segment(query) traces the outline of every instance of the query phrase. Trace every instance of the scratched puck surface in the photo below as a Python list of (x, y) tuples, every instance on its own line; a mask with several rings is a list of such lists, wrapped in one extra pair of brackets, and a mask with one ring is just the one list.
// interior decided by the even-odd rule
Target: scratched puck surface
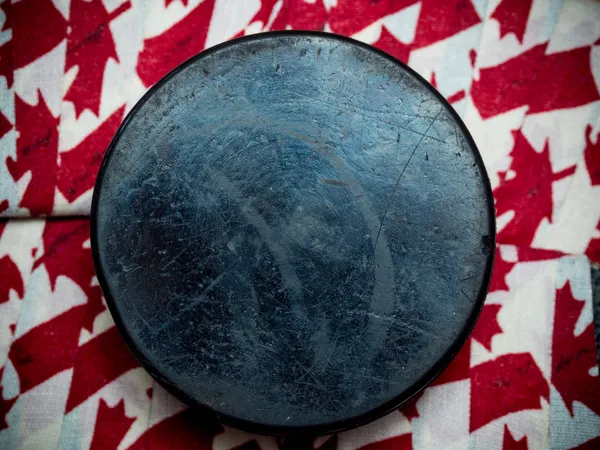
[(401, 63), (370, 47), (345, 38), (317, 33), (292, 32), (257, 35), (217, 46), (188, 61), (155, 85), (133, 110), (114, 138), (99, 175), (92, 206), (92, 245), (99, 281), (115, 321), (132, 351), (150, 373), (175, 395), (235, 426), (268, 434), (326, 433), (362, 424), (392, 410), (430, 382), (451, 360), (467, 337), (483, 304), (491, 272), (495, 238), (492, 195), (479, 153), (458, 116), (430, 85)]

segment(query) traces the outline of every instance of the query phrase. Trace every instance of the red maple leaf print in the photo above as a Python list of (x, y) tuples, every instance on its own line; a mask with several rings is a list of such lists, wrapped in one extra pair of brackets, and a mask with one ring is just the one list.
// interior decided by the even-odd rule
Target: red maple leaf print
[(500, 39), (509, 33), (514, 33), (518, 40), (522, 44), (533, 0), (502, 0), (491, 15), (492, 18), (498, 21), (500, 28)]
[(418, 2), (418, 0), (383, 0), (375, 1), (353, 0), (348, 0), (344, 1), (338, 1), (336, 5), (330, 8), (328, 22), (333, 32), (345, 35), (352, 35), (384, 17), (398, 12), (405, 8)]
[[(322, 1), (306, 2), (303, 0), (286, 0), (282, 2), (278, 0), (262, 0), (260, 9), (253, 17), (249, 23), (261, 22), (263, 31), (267, 29), (267, 24), (269, 30), (284, 30), (288, 28), (302, 30), (323, 30), (327, 19), (327, 13)], [(274, 9), (277, 4), (278, 9)], [(275, 12), (276, 16), (272, 17)], [(241, 31), (240, 35), (244, 34)]]
[(24, 393), (62, 371), (72, 367), (78, 344), (82, 318), (85, 312), (85, 305), (77, 306), (58, 316), (37, 326), (14, 341), (10, 348), (9, 357), (18, 375), (20, 382), (20, 392)]
[(296, 30), (323, 30), (327, 19), (327, 13), (322, 1), (316, 1), (312, 3), (305, 2), (304, 0), (290, 0), (284, 2), (283, 6), (280, 11), (271, 28), (274, 30), (283, 30), (289, 27)]
[(385, 26), (382, 26), (381, 33), (379, 39), (374, 43), (372, 45), (388, 53), (406, 64), (408, 61), (409, 55), (411, 50), (411, 46), (403, 43), (395, 38), (393, 34), (389, 32)]
[(278, 0), (260, 0), (261, 7), (249, 22), (250, 24), (256, 22), (262, 22), (262, 28), (264, 29), (268, 23), (274, 7)]
[(104, 399), (100, 399), (91, 447), (90, 450), (116, 449), (136, 418), (127, 417), (125, 411), (124, 400), (121, 400), (118, 404), (110, 408)]
[(419, 417), (418, 409), (416, 405), (422, 396), (424, 391), (422, 391), (412, 397), (409, 401), (402, 405), (398, 410), (410, 421), (415, 418)]
[(73, 102), (77, 117), (83, 110), (89, 109), (98, 117), (105, 67), (110, 58), (118, 61), (115, 45), (109, 26), (110, 22), (131, 7), (130, 1), (123, 3), (115, 10), (109, 14), (101, 1), (71, 0), (69, 25), (71, 29), (67, 41), (66, 64), (65, 71), (77, 65), (78, 69), (76, 77), (65, 96), (65, 100)]
[(205, 0), (185, 17), (163, 33), (159, 35), (144, 41), (144, 47), (138, 58), (136, 70), (144, 85), (149, 86), (153, 84), (177, 66), (204, 49), (207, 33), (216, 0)]
[(13, 126), (10, 122), (4, 115), (0, 110), (0, 139), (9, 131), (13, 128)]
[(359, 450), (413, 450), (412, 441), (412, 435), (408, 433), (368, 444), (359, 448)]
[(483, 363), (471, 368), (471, 403), (470, 426), (471, 432), (489, 423), (494, 420), (516, 411), (541, 408), (541, 397), (549, 399), (549, 388), (548, 383), (533, 359), (530, 353), (502, 355), (493, 360)]
[(0, 386), (0, 430), (2, 430), (9, 427), (6, 421), (6, 416), (18, 398), (19, 397), (15, 397), (7, 400), (2, 397), (3, 388)]
[(468, 339), (458, 353), (443, 371), (434, 381), (431, 385), (437, 385), (468, 379), (470, 371), (471, 340), (472, 339)]
[[(13, 46), (12, 39), (0, 46), (0, 76), (4, 76), (7, 81), (7, 87), (10, 88), (13, 83)], [(1, 31), (12, 29), (12, 5), (11, 1), (6, 1), (0, 5), (0, 8), (3, 12), (5, 16), (5, 20), (2, 27)]]
[(552, 382), (562, 397), (569, 411), (573, 416), (573, 403), (577, 401), (583, 403), (597, 414), (600, 414), (600, 389), (597, 375), (590, 375), (590, 370), (598, 364), (596, 359), (593, 323), (589, 324), (581, 334), (575, 336), (575, 327), (585, 303), (574, 299), (569, 281), (563, 288), (557, 290), (552, 348)]
[[(591, 239), (585, 252), (589, 259), (596, 264), (600, 264), (600, 238)], [(596, 230), (597, 233), (600, 234), (600, 221), (597, 225)]]
[(553, 208), (552, 191), (552, 182), (574, 172), (574, 166), (557, 174), (553, 173), (549, 158), (549, 151), (547, 142), (541, 154), (537, 152), (529, 143), (525, 136), (519, 131), (513, 131), (515, 142), (511, 155), (513, 159), (511, 165), (511, 170), (515, 172), (514, 178), (507, 178), (506, 173), (500, 173), (502, 179), (499, 186), (494, 191), (497, 215), (499, 216), (509, 211), (514, 211), (515, 216), (498, 234), (498, 243), (503, 244), (510, 244), (522, 247), (529, 247), (533, 240), (537, 229), (541, 221), (545, 218), (551, 221)]
[(15, 290), (21, 299), (24, 294), (24, 286), (20, 271), (9, 255), (6, 255), (0, 259), (0, 274), (2, 274), (0, 278), (0, 304), (9, 301), (9, 294), (10, 290)]
[(95, 274), (90, 248), (84, 248), (83, 243), (89, 239), (89, 221), (84, 219), (76, 220), (48, 221), (43, 232), (44, 253), (34, 264), (34, 269), (40, 265), (44, 265), (48, 273), (52, 289), (55, 289), (56, 281), (59, 276), (64, 276), (69, 278), (78, 285), (87, 296), (87, 303), (85, 309), (82, 326), (91, 332), (93, 328), (93, 322), (96, 316), (106, 309), (102, 302), (101, 293), (99, 286), (92, 286), (92, 279)]
[(7, 81), (7, 86), (9, 89), (12, 85), (14, 80), (13, 75), (13, 56), (12, 41), (8, 41), (0, 47), (0, 76), (4, 76)]
[[(11, 399), (4, 399), (3, 395), (3, 388), (4, 387), (0, 386), (0, 430), (2, 430), (9, 427), (6, 421), (6, 416), (18, 398), (18, 396)], [(0, 378), (1, 380), (4, 368), (0, 368)]]
[(600, 447), (600, 436), (595, 438), (594, 438), (585, 442), (574, 448), (571, 450), (598, 450)]
[(15, 96), (15, 119), (16, 127), (20, 134), (16, 142), (16, 159), (7, 156), (6, 164), (10, 174), (16, 182), (27, 172), (31, 172), (31, 179), (20, 201), (19, 205), (28, 209), (32, 215), (49, 215), (53, 208), (56, 177), (56, 168), (58, 149), (58, 129), (59, 119), (54, 117), (49, 110), (41, 93), (39, 93), (37, 105), (31, 106), (21, 100), (19, 96)]
[(506, 283), (506, 277), (514, 267), (515, 263), (507, 261), (502, 258), (502, 254), (497, 246), (495, 251), (494, 264), (492, 275), (488, 292), (490, 293), (498, 291), (509, 291), (508, 285)]
[(525, 436), (519, 440), (515, 440), (509, 429), (507, 425), (505, 425), (503, 439), (503, 443), (502, 450), (528, 450), (527, 440), (527, 436)]
[(488, 304), (485, 305), (475, 326), (472, 332), (472, 337), (484, 346), (490, 353), (492, 349), (492, 340), (495, 335), (503, 332), (497, 321), (497, 315), (501, 308), (501, 306), (497, 304)]
[(585, 132), (586, 146), (584, 153), (585, 163), (593, 186), (600, 185), (600, 135), (596, 135), (596, 144), (593, 143), (591, 139), (592, 135), (592, 127), (588, 125)]
[(167, 448), (171, 450), (184, 450), (192, 448), (202, 450), (212, 450), (212, 444), (214, 436), (224, 431), (223, 427), (219, 424), (206, 418), (200, 417), (192, 409), (188, 409), (171, 416), (148, 429), (128, 450), (161, 450)]
[(470, 0), (448, 0), (441, 2), (437, 0), (422, 0), (420, 12), (415, 36), (413, 44), (413, 48), (421, 48), (446, 39), (479, 23), (482, 21)]
[(61, 152), (60, 164), (58, 171), (57, 187), (70, 203), (93, 187), (99, 169), (106, 151), (123, 118), (125, 107), (122, 107), (114, 113), (93, 132), (74, 148), (66, 152)]
[(476, 50), (472, 49), (470, 50), (469, 51), (469, 58), (471, 65), (471, 67), (475, 67), (476, 60), (477, 58), (477, 54)]
[(502, 258), (502, 254), (497, 246), (495, 255), (493, 271), (489, 289), (489, 292), (504, 291), (509, 291), (509, 288), (506, 282), (506, 278), (518, 262), (529, 262), (556, 259), (566, 255), (562, 252), (554, 250), (536, 249), (528, 247), (520, 247), (517, 251), (517, 262), (507, 261)]
[(3, 25), (0, 31), (5, 31), (12, 28), (12, 1), (8, 0), (0, 4), (0, 11), (1, 9), (3, 13), (5, 17), (5, 19)]
[[(565, 253), (555, 250), (538, 249), (527, 247), (523, 247), (518, 249), (518, 260), (521, 262), (526, 262), (541, 261), (560, 258), (565, 256)], [(560, 176), (563, 172), (559, 172), (559, 174), (555, 174), (555, 180), (557, 175)]]
[(140, 366), (137, 362), (125, 344), (116, 327), (112, 327), (80, 347), (77, 353), (73, 367), (73, 376), (66, 405), (67, 413), (76, 407), (100, 389), (126, 372)]
[(9, 204), (7, 199), (0, 201), (0, 213), (4, 212), (6, 209), (7, 211)]
[(455, 103), (465, 98), (466, 96), (466, 94), (464, 90), (461, 90), (447, 97), (447, 101), (451, 104)]
[(474, 80), (471, 90), (471, 96), (480, 114), (484, 119), (527, 105), (529, 114), (537, 113), (551, 110), (577, 107), (600, 99), (591, 69), (590, 58), (591, 46), (582, 47), (559, 53), (545, 54), (547, 44), (540, 44), (510, 60), (493, 67), (480, 69), (480, 79)]
[[(166, 0), (165, 0), (165, 6), (167, 7), (173, 2), (178, 0)], [(179, 0), (184, 6), (187, 6), (188, 4), (188, 0)]]
[(13, 31), (12, 38), (14, 65), (16, 69), (26, 66), (56, 47), (66, 36), (67, 23), (61, 13), (56, 9), (52, 0), (22, 0), (11, 4)]

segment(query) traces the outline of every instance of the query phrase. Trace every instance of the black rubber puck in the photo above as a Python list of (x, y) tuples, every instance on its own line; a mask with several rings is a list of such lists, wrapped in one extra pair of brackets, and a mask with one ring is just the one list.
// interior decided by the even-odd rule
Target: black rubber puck
[(150, 373), (176, 396), (239, 428), (267, 434), (330, 433), (368, 422), (399, 406), (426, 385), (449, 363), (466, 339), (482, 307), (490, 277), (495, 245), (494, 208), (489, 182), (476, 146), (457, 114), (431, 86), (409, 68), (384, 53), (356, 41), (325, 33), (279, 32), (251, 36), (216, 46), (189, 60), (156, 84), (132, 110), (115, 136), (100, 170), (92, 204), (92, 246), (99, 282), (116, 323), (133, 353)]

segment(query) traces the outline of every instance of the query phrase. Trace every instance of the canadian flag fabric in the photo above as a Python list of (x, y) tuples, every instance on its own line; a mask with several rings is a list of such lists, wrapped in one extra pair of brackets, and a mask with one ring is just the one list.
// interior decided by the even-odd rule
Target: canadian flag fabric
[[(173, 449), (184, 448), (269, 450), (293, 448), (322, 449), (600, 449), (600, 384), (594, 339), (590, 262), (600, 263), (600, 2), (594, 0), (6, 0), (0, 2), (0, 321), (0, 449)], [(276, 438), (247, 434), (195, 414), (157, 385), (129, 353), (103, 301), (91, 258), (88, 217), (94, 182), (104, 154), (122, 119), (146, 90), (177, 65), (206, 48), (232, 38), (265, 30), (316, 29), (350, 36), (384, 50), (414, 68), (447, 98), (464, 120), (479, 147), (492, 182), (498, 220), (498, 243), (494, 273), (485, 307), (469, 341), (445, 372), (407, 405), (373, 423), (337, 435), (314, 438)]]

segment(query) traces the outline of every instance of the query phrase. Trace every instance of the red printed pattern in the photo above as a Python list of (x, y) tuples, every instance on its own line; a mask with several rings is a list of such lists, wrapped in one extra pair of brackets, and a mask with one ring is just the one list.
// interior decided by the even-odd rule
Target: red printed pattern
[[(62, 123), (41, 86), (35, 102), (22, 93), (17, 76), (64, 46), (64, 72), (74, 76), (62, 94), (62, 102), (73, 104), (76, 120), (86, 111), (99, 118), (108, 63), (120, 63), (112, 23), (124, 14), (132, 14), (133, 2), (126, 0), (108, 10), (106, 2), (71, 0), (67, 11), (56, 9), (60, 3), (49, 0), (24, 0), (0, 3), (5, 19), (1, 30), (13, 33), (0, 47), (0, 74), (14, 98), (14, 124), (7, 109), (0, 112), (0, 143), (14, 135), (15, 153), (6, 152), (3, 162), (12, 180), (23, 185), (16, 206), (0, 193), (0, 214), (26, 208), (31, 215), (53, 215), (57, 191), (71, 204), (92, 189), (102, 157), (126, 111), (122, 103), (69, 150), (59, 153)], [(59, 276), (69, 278), (84, 293), (86, 302), (41, 322), (12, 341), (7, 356), (20, 385), (17, 397), (0, 398), (0, 430), (14, 426), (8, 416), (18, 409), (19, 399), (64, 370), (73, 371), (64, 413), (74, 413), (79, 406), (137, 366), (114, 326), (93, 335), (80, 346), (81, 333), (94, 333), (94, 321), (105, 309), (93, 272), (87, 220), (46, 221), (40, 245), (44, 252), (30, 265), (33, 271), (46, 270), (52, 291), (56, 289)], [(550, 402), (550, 385), (557, 391), (572, 417), (578, 404), (600, 415), (600, 401), (591, 323), (576, 331), (585, 303), (575, 298), (569, 282), (556, 293), (553, 319), (550, 380), (545, 377), (530, 353), (496, 354), (495, 337), (505, 332), (499, 322), (504, 305), (500, 302), (486, 305), (468, 343), (434, 384), (434, 389), (465, 381), (470, 385), (469, 431), (476, 432), (519, 411), (541, 410), (543, 401)], [(247, 24), (260, 23), (263, 29), (327, 29), (350, 36), (374, 24), (381, 24), (374, 45), (407, 63), (412, 52), (441, 43), (468, 30), (494, 22), (499, 26), (500, 39), (514, 39), (522, 45), (532, 22), (532, 1), (503, 0), (484, 18), (471, 1), (355, 0), (342, 1), (264, 0)], [(453, 103), (467, 99), (485, 122), (525, 106), (528, 116), (589, 105), (600, 98), (592, 64), (593, 45), (582, 45), (566, 50), (550, 51), (547, 41), (522, 50), (504, 62), (479, 69), (470, 89), (455, 92), (448, 100)], [(562, 252), (530, 248), (542, 221), (553, 221), (555, 182), (574, 176), (575, 164), (554, 171), (550, 140), (539, 152), (522, 130), (514, 130), (508, 170), (498, 172), (499, 182), (494, 191), (498, 215), (512, 215), (497, 236), (499, 244), (512, 248), (512, 260), (498, 249), (490, 293), (502, 299), (513, 294), (520, 263), (557, 260)], [(130, 448), (211, 448), (216, 437), (228, 431), (216, 423), (202, 421), (189, 410), (168, 415), (142, 432), (132, 430), (136, 419), (125, 411), (127, 399), (114, 402), (99, 398), (90, 448), (116, 448), (130, 432), (135, 434)], [(164, 0), (164, 8), (186, 8), (186, 13), (157, 35), (145, 39), (134, 65), (140, 81), (148, 87), (169, 71), (204, 48), (218, 1), (206, 0), (192, 4), (187, 0)], [(0, 308), (12, 308), (28, 294), (27, 275), (9, 253), (0, 255)], [(581, 128), (586, 145), (580, 158), (593, 187), (600, 185), (600, 135), (589, 123)], [(401, 42), (387, 19), (407, 8), (420, 8), (411, 42)], [(411, 432), (366, 443), (366, 449), (417, 448)], [(502, 449), (527, 449), (530, 440), (508, 425), (502, 425)], [(427, 396), (421, 392), (400, 410), (410, 423), (427, 418), (420, 413)], [(589, 237), (586, 255), (600, 263), (600, 216), (596, 235)], [(491, 354), (484, 362), (473, 364), (474, 342)], [(251, 438), (237, 448), (263, 448), (260, 439)], [(336, 449), (338, 438), (333, 436), (319, 448)], [(597, 448), (598, 437), (581, 444), (578, 448)], [(468, 49), (471, 66), (475, 66), (478, 48)], [(291, 445), (291, 440), (278, 440), (281, 449)], [(431, 73), (431, 83), (437, 85), (439, 74)], [(312, 438), (305, 442), (307, 448), (313, 448)], [(0, 244), (4, 226), (0, 222)], [(14, 335), (14, 322), (8, 326)]]

